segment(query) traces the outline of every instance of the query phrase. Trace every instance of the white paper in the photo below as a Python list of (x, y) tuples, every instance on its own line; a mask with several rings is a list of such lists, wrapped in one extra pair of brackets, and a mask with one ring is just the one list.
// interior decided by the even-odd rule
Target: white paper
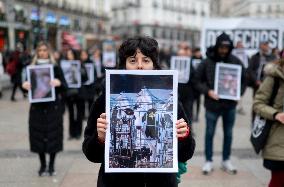
[(105, 145), (105, 172), (166, 172), (178, 172), (177, 149), (177, 143), (175, 123), (177, 120), (177, 92), (178, 78), (177, 71), (169, 70), (106, 70), (106, 109), (107, 119), (110, 125), (107, 129)]
[(241, 73), (242, 69), (240, 65), (231, 64), (225, 63), (217, 63), (215, 71), (215, 76), (214, 89), (215, 93), (217, 93), (220, 99), (236, 100), (240, 100), (241, 84)]
[(85, 65), (84, 63), (87, 72), (88, 80), (83, 84), (85, 85), (89, 85), (93, 83), (94, 83), (94, 64), (90, 63), (86, 63)]
[(53, 65), (49, 64), (44, 64), (46, 65), (31, 65), (27, 66), (26, 70), (27, 72), (27, 77), (28, 81), (31, 85), (31, 88), (28, 93), (30, 103), (35, 103), (46, 102), (55, 101), (55, 88), (50, 85), (50, 81), (54, 79), (54, 74)]
[(172, 56), (171, 59), (171, 69), (174, 70), (178, 70), (178, 82), (181, 83), (187, 83), (189, 81), (190, 75), (190, 60), (192, 60), (188, 57), (178, 56)]
[(60, 63), (60, 65), (62, 69), (64, 76), (69, 88), (80, 88), (81, 86), (81, 75), (80, 68), (81, 70), (81, 65), (80, 61), (76, 60), (62, 60)]

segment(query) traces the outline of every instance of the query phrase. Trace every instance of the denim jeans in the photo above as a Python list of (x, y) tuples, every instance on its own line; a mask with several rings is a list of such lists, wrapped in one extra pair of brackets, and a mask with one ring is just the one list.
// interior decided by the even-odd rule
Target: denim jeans
[(223, 155), (223, 161), (228, 160), (230, 157), (231, 151), (232, 137), (233, 133), (232, 132), (235, 120), (236, 108), (232, 108), (232, 109), (225, 110), (220, 112), (214, 112), (206, 110), (206, 115), (205, 113), (206, 119), (206, 123), (205, 144), (205, 151), (206, 161), (213, 161), (212, 156), (213, 158), (213, 140), (217, 123), (219, 116), (222, 116), (223, 122), (223, 131), (224, 135), (223, 144), (223, 152), (222, 157)]

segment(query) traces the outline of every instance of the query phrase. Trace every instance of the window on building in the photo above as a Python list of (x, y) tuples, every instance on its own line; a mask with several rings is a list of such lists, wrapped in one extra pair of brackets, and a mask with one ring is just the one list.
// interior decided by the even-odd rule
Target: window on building
[(271, 5), (268, 5), (267, 11), (268, 13), (272, 13), (272, 9)]
[(152, 36), (155, 38), (157, 38), (157, 31), (153, 26), (152, 31)]
[(153, 8), (158, 8), (158, 4), (157, 0), (154, 0), (152, 4)]

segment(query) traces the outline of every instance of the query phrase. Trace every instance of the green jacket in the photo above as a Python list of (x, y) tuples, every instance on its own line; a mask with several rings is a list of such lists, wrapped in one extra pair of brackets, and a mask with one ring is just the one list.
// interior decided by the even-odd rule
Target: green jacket
[[(263, 117), (267, 119), (274, 120), (274, 115), (278, 112), (283, 112), (284, 92), (284, 69), (277, 65), (271, 65), (265, 70), (267, 76), (256, 93), (253, 105), (253, 110), (258, 114)], [(263, 150), (262, 155), (265, 159), (280, 161), (284, 161), (284, 125), (277, 121), (276, 120), (273, 124), (268, 137), (267, 142)], [(272, 92), (275, 78), (279, 78), (279, 88), (276, 97), (275, 97), (273, 106), (268, 106), (267, 104), (269, 101)]]

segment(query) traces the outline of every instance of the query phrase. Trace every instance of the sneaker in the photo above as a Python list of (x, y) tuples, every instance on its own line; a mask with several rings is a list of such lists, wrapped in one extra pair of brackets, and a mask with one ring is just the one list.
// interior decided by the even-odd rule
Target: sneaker
[(56, 176), (57, 172), (56, 174), (56, 171), (55, 171), (53, 166), (49, 166), (49, 171), (48, 169), (49, 176)]
[(213, 165), (211, 161), (207, 161), (204, 165), (202, 169), (202, 171), (203, 175), (207, 175), (211, 173), (213, 170)]
[(225, 160), (227, 161), (223, 161), (221, 165), (221, 169), (228, 173), (233, 175), (237, 174), (237, 170), (232, 164), (230, 160)]
[(42, 177), (47, 175), (46, 168), (46, 166), (41, 166), (38, 172), (39, 177)]

